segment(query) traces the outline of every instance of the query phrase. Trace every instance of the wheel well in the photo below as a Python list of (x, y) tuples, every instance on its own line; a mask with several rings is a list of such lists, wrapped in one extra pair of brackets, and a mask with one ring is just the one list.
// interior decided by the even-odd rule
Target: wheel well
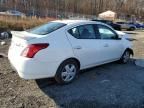
[(80, 61), (78, 59), (74, 58), (69, 58), (65, 60), (62, 62), (62, 63), (66, 61), (72, 60), (76, 61), (76, 64), (77, 62), (79, 69), (80, 67)]
[(124, 51), (129, 51), (132, 56), (134, 56), (134, 53), (132, 49), (128, 48)]
[(137, 28), (135, 27), (130, 27), (130, 28), (135, 30)]
[(136, 28), (132, 26), (132, 27), (129, 28)]
[(136, 28), (132, 26), (133, 27), (129, 27), (128, 31), (129, 30), (132, 31), (130, 30), (135, 30)]

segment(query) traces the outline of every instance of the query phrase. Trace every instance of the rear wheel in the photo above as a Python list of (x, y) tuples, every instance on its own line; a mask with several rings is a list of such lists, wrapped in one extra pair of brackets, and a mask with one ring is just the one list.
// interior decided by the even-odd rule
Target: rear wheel
[(79, 68), (78, 63), (74, 60), (71, 59), (71, 60), (64, 61), (59, 67), (55, 76), (55, 80), (60, 84), (67, 84), (73, 81), (78, 73), (79, 72)]
[(126, 64), (130, 59), (131, 54), (129, 50), (126, 50), (122, 56), (120, 60), (120, 62)]
[(134, 31), (135, 29), (135, 27), (131, 27), (127, 30)]

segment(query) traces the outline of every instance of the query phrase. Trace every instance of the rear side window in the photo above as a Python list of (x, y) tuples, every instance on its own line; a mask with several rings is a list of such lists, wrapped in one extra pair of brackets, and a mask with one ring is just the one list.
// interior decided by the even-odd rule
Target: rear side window
[(95, 35), (94, 29), (92, 25), (82, 25), (84, 26), (79, 26), (79, 31), (81, 40), (82, 39), (95, 39), (96, 38)]
[(80, 38), (80, 36), (79, 32), (78, 27), (76, 27), (67, 31), (73, 36), (78, 39)]
[(26, 31), (33, 34), (41, 35), (45, 35), (57, 30), (65, 26), (67, 24), (55, 22), (51, 22), (46, 24), (45, 24), (34, 28)]
[(93, 25), (83, 25), (81, 26), (80, 26), (73, 28), (67, 31), (71, 34), (71, 35), (78, 39), (96, 39), (95, 31), (94, 30)]

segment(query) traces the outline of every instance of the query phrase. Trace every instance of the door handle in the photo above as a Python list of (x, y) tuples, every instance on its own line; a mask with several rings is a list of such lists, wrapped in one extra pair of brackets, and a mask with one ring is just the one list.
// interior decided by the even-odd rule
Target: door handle
[(83, 48), (80, 46), (76, 46), (73, 48), (78, 50)]
[(105, 44), (104, 47), (109, 47), (109, 45), (107, 44)]

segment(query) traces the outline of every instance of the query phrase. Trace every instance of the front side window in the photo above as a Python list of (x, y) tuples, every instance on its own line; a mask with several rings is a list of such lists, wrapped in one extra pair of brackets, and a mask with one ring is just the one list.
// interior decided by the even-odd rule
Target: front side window
[(102, 25), (98, 25), (99, 32), (101, 37), (101, 39), (117, 39), (117, 34), (112, 30), (106, 26)]
[(78, 39), (96, 39), (95, 32), (93, 26), (94, 25), (83, 25), (81, 26), (80, 26), (73, 28), (67, 31), (71, 34), (71, 35)]
[(56, 22), (51, 22), (46, 24), (45, 24), (34, 28), (26, 31), (33, 34), (41, 35), (45, 35), (57, 30), (65, 26), (67, 24)]

